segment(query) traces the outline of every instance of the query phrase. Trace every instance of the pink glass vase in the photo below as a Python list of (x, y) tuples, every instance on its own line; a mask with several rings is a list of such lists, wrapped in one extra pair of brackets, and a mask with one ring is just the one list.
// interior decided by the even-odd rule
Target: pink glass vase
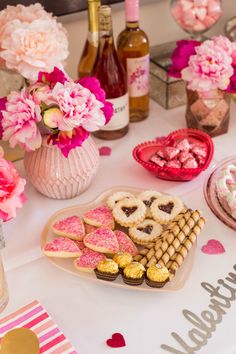
[(49, 198), (60, 199), (69, 199), (77, 196), (87, 189), (97, 172), (100, 160), (98, 148), (90, 136), (81, 146), (71, 150), (67, 158), (63, 156), (60, 149), (56, 145), (48, 144), (47, 141), (47, 137), (44, 137), (42, 146), (34, 152), (25, 152), (24, 162), (26, 173), (29, 180), (38, 191)]
[(202, 92), (192, 91), (187, 89), (187, 99), (186, 116), (186, 120), (188, 128), (194, 128), (203, 131), (213, 137), (222, 134), (226, 133), (228, 130), (230, 115), (230, 107), (231, 95), (228, 93), (221, 90), (214, 90), (207, 92)]

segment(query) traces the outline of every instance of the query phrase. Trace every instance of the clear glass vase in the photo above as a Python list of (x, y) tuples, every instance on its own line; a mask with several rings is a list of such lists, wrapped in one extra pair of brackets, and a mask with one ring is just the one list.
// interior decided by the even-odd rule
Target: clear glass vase
[[(9, 298), (8, 289), (5, 273), (2, 261), (1, 254), (0, 255), (0, 312), (2, 312), (6, 306), (8, 302)], [(0, 220), (0, 249), (4, 247), (5, 244), (4, 241), (3, 233), (2, 220)]]
[(230, 115), (230, 107), (231, 95), (228, 93), (221, 90), (215, 90), (207, 92), (203, 92), (193, 91), (187, 89), (187, 97), (186, 116), (186, 120), (188, 128), (193, 128), (198, 129), (207, 133), (213, 137), (227, 132), (229, 123)]
[(201, 38), (202, 34), (208, 30), (218, 21), (222, 14), (222, 7), (221, 0), (191, 0), (187, 1), (183, 0), (171, 0), (171, 13), (173, 17), (179, 26), (193, 37)]

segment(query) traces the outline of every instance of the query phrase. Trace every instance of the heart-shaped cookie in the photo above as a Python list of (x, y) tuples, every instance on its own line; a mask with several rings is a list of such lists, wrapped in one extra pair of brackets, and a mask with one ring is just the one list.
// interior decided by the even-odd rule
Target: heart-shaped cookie
[(65, 237), (59, 237), (48, 243), (47, 242), (43, 249), (43, 251), (46, 256), (53, 257), (68, 258), (79, 257), (82, 253), (78, 243), (77, 242)]
[(97, 266), (100, 261), (106, 258), (104, 254), (97, 252), (94, 251), (88, 248), (84, 248), (82, 251), (82, 255), (74, 261), (74, 264), (75, 268), (81, 271), (88, 272), (92, 272)]
[(83, 214), (83, 219), (85, 222), (85, 223), (98, 227), (108, 227), (112, 229), (114, 229), (114, 221), (111, 210), (106, 206), (104, 205), (88, 211)]
[(124, 338), (122, 334), (118, 333), (114, 333), (111, 338), (106, 341), (107, 345), (110, 347), (114, 348), (118, 348), (126, 346), (126, 343)]
[(142, 192), (138, 195), (138, 199), (142, 200), (146, 207), (146, 218), (151, 218), (152, 216), (150, 210), (150, 208), (153, 202), (161, 196), (162, 194), (158, 192), (150, 190)]
[(114, 232), (118, 242), (119, 246), (119, 252), (123, 252), (124, 253), (126, 252), (134, 256), (138, 254), (138, 249), (128, 235), (127, 235), (123, 232), (119, 230), (115, 230)]
[(113, 231), (109, 228), (105, 227), (101, 227), (90, 233), (85, 236), (84, 240), (84, 244), (89, 248), (95, 251), (103, 253), (116, 254), (119, 250), (119, 246), (115, 235)]
[(52, 229), (55, 234), (59, 236), (63, 236), (68, 237), (72, 239), (80, 241), (83, 240), (84, 234), (85, 236), (85, 231), (83, 223), (81, 219), (77, 216), (71, 216), (64, 219), (60, 220), (59, 220), (52, 225)]
[(6, 333), (1, 340), (1, 343), (0, 354), (39, 354), (39, 342), (37, 337), (35, 333), (34, 332), (27, 328), (16, 328)]
[(115, 221), (121, 225), (126, 227), (130, 227), (144, 220), (146, 212), (146, 206), (140, 199), (132, 197), (134, 198), (127, 198), (123, 199), (118, 202), (117, 202), (112, 211)]
[(203, 245), (201, 249), (203, 253), (211, 255), (213, 255), (225, 253), (225, 251), (224, 247), (221, 242), (215, 239), (210, 239), (212, 240), (208, 240), (207, 244)]
[(179, 198), (170, 196), (163, 195), (152, 203), (150, 210), (153, 218), (155, 221), (161, 224), (165, 224), (169, 222), (175, 218), (184, 208), (184, 204), (183, 203)]
[(145, 245), (152, 242), (156, 241), (161, 234), (163, 229), (162, 226), (155, 221), (151, 219), (146, 219), (141, 223), (140, 223), (133, 227), (129, 228), (129, 234), (132, 240), (136, 243), (141, 245)]

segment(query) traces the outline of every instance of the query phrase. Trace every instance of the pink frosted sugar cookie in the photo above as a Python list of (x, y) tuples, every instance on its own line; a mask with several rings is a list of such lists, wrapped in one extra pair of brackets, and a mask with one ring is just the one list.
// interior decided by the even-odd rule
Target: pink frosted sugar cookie
[(114, 233), (112, 230), (106, 227), (102, 227), (86, 235), (84, 239), (84, 244), (89, 248), (93, 250), (98, 252), (114, 254), (118, 252), (119, 251), (119, 247), (118, 242)]
[(59, 257), (64, 258), (79, 257), (82, 253), (82, 252), (77, 242), (65, 237), (59, 237), (48, 243), (47, 242), (43, 249), (44, 254), (50, 257)]
[(134, 243), (133, 242), (129, 237), (128, 235), (127, 235), (123, 232), (119, 230), (115, 230), (114, 233), (117, 239), (119, 246), (119, 252), (126, 252), (134, 256), (138, 254), (138, 250)]
[(79, 271), (91, 272), (95, 269), (100, 261), (106, 258), (102, 253), (96, 252), (88, 248), (84, 248), (82, 251), (82, 255), (74, 261), (74, 265), (76, 269), (81, 270)]
[(77, 216), (71, 216), (56, 222), (52, 225), (52, 229), (53, 231), (56, 235), (68, 237), (72, 239), (81, 241), (84, 238), (85, 232), (84, 226), (82, 220)]
[(86, 234), (87, 234), (96, 230), (98, 227), (91, 225), (85, 223), (85, 230)]
[(106, 206), (101, 206), (94, 209), (88, 211), (84, 213), (83, 218), (83, 219), (87, 224), (98, 227), (103, 227), (101, 226), (112, 228), (110, 229), (114, 229), (114, 220), (112, 215), (112, 211)]

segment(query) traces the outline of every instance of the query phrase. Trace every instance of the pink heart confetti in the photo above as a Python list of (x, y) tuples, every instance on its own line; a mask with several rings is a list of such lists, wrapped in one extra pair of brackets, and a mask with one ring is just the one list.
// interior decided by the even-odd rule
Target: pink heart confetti
[(99, 148), (99, 155), (102, 156), (110, 156), (111, 154), (111, 148), (107, 146), (103, 146)]
[(124, 338), (122, 334), (118, 333), (114, 333), (111, 338), (106, 341), (107, 345), (113, 348), (117, 348), (126, 346), (126, 343)]
[(209, 240), (208, 240), (207, 244), (202, 246), (202, 249), (201, 247), (202, 252), (206, 254), (213, 255), (225, 253), (225, 249), (221, 242), (217, 240), (213, 239)]

